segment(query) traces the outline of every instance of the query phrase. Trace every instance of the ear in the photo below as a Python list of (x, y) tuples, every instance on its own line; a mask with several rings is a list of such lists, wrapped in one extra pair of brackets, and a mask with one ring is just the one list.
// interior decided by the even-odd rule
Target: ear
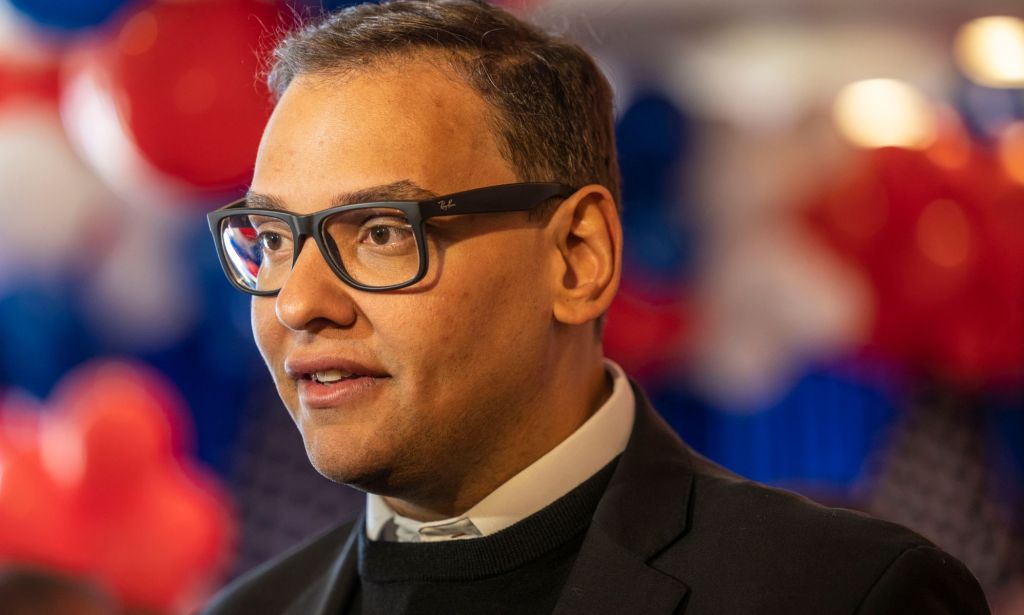
[(603, 186), (592, 184), (583, 187), (561, 203), (553, 214), (548, 227), (554, 233), (555, 267), (553, 316), (561, 323), (579, 325), (596, 320), (607, 311), (618, 287), (621, 271), (622, 229), (616, 205), (609, 191)]

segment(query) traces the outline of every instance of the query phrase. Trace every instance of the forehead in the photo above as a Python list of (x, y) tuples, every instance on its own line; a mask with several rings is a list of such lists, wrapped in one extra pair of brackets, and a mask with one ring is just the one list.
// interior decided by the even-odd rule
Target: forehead
[(435, 193), (442, 194), (485, 185), (516, 181), (515, 174), (502, 157), (490, 124), (492, 110), (478, 94), (441, 63), (413, 60), (374, 67), (341, 77), (308, 75), (298, 76), (284, 92), (269, 121), (260, 146), (251, 190), (276, 197), (295, 211), (311, 211), (328, 206), (334, 195), (401, 181), (411, 181)]

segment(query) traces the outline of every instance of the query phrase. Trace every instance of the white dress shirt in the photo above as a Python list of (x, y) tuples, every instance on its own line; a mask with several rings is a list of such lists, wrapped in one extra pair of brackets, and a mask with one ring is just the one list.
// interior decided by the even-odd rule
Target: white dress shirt
[(537, 512), (569, 492), (606, 465), (624, 450), (633, 426), (635, 411), (635, 398), (627, 378), (620, 366), (606, 358), (605, 365), (613, 384), (612, 393), (603, 405), (578, 429), (554, 448), (504, 483), (462, 515), (437, 521), (422, 522), (399, 515), (391, 508), (382, 496), (368, 493), (366, 509), (366, 534), (371, 539), (390, 539), (381, 536), (386, 524), (394, 523), (394, 537), (401, 542), (423, 542), (482, 537), (496, 533)]

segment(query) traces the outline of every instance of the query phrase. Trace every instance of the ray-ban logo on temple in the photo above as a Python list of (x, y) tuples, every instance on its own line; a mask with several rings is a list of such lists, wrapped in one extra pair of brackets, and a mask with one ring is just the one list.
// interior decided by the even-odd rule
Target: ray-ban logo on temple
[(437, 203), (442, 211), (448, 211), (456, 206), (454, 199), (440, 199)]

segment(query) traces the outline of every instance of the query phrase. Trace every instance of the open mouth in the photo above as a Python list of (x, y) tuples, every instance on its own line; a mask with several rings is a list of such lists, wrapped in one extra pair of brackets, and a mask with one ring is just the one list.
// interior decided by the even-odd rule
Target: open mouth
[(340, 369), (324, 369), (311, 372), (297, 374), (299, 399), (304, 406), (311, 409), (346, 408), (354, 408), (356, 404), (368, 400), (369, 396), (380, 390), (380, 386), (390, 376), (345, 371)]
[(333, 384), (347, 380), (351, 380), (369, 376), (364, 374), (352, 373), (334, 369), (336, 370), (326, 370), (305, 374), (303, 378), (319, 384), (326, 385)]
[(304, 356), (295, 355), (287, 359), (284, 366), (287, 374), (296, 383), (300, 403), (307, 408), (329, 409), (354, 408), (371, 399), (382, 390), (381, 384), (391, 379), (391, 375), (383, 369), (342, 357), (320, 355), (310, 352)]

